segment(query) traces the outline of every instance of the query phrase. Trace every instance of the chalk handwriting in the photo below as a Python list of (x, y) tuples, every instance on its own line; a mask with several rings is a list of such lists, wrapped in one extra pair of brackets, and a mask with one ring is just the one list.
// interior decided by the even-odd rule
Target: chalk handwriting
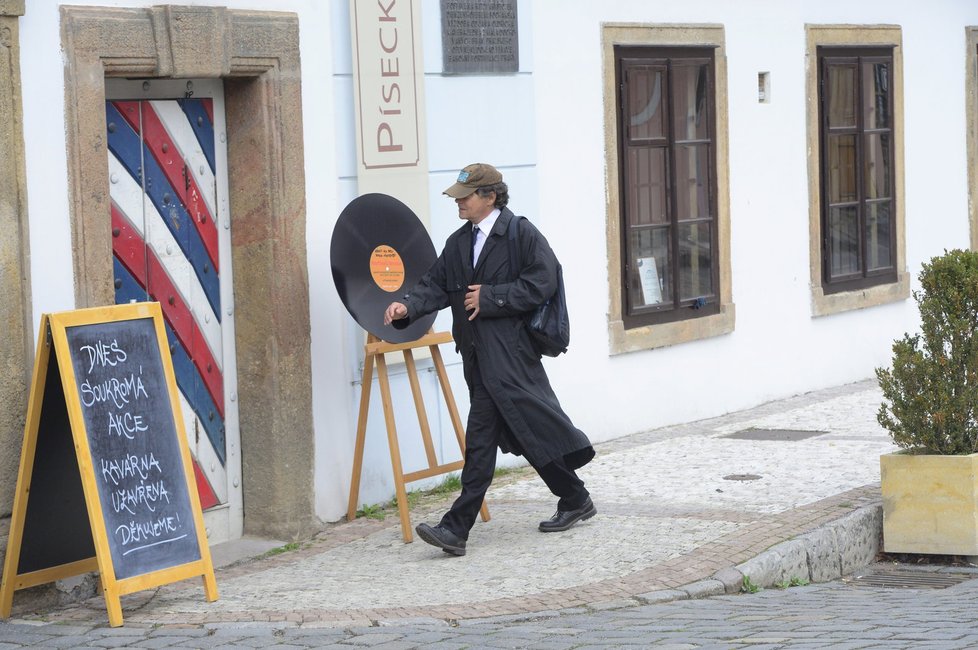
[(151, 519), (139, 521), (133, 520), (118, 526), (115, 531), (123, 546), (136, 542), (143, 542), (162, 538), (179, 531), (180, 527), (179, 517), (174, 515), (166, 515)]
[(81, 406), (90, 443), (92, 467), (113, 561), (130, 554), (130, 561), (116, 565), (116, 575), (126, 577), (183, 561), (185, 555), (192, 552), (196, 526), (187, 494), (189, 479), (183, 474), (179, 432), (173, 429), (177, 418), (172, 419), (165, 366), (160, 361), (154, 346), (142, 344), (156, 335), (150, 320), (139, 319), (131, 325), (117, 325), (93, 335), (74, 328), (67, 332), (75, 370), (77, 403)]
[(135, 516), (137, 508), (144, 507), (151, 512), (156, 512), (156, 506), (170, 503), (170, 495), (165, 486), (163, 480), (146, 483), (144, 482), (134, 487), (124, 487), (114, 490), (111, 494), (111, 503), (115, 513), (125, 511)]
[(146, 480), (153, 471), (162, 474), (162, 470), (158, 461), (152, 452), (140, 456), (129, 454), (120, 458), (100, 460), (102, 476), (104, 481), (117, 485), (125, 479), (137, 477), (141, 480)]
[(144, 423), (141, 415), (134, 415), (127, 412), (120, 414), (108, 413), (109, 423), (108, 429), (109, 433), (132, 440), (136, 439), (134, 434), (149, 429)]
[(107, 365), (111, 366), (115, 366), (119, 363), (125, 362), (127, 358), (126, 352), (119, 347), (115, 338), (111, 343), (107, 343), (100, 341), (92, 345), (83, 345), (79, 349), (87, 355), (89, 363), (88, 371), (90, 374), (96, 364), (103, 368)]
[(92, 385), (86, 380), (80, 386), (81, 399), (84, 406), (89, 407), (97, 403), (111, 401), (116, 407), (121, 409), (133, 400), (141, 397), (148, 398), (148, 394), (140, 377), (131, 372), (129, 377), (121, 379), (113, 377)]

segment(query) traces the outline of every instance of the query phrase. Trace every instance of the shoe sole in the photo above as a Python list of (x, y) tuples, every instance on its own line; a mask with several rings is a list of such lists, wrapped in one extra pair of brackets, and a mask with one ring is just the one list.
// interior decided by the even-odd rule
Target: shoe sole
[(584, 521), (589, 519), (596, 515), (597, 511), (596, 507), (592, 507), (591, 509), (576, 519), (564, 526), (560, 527), (543, 527), (543, 525), (539, 525), (539, 531), (544, 533), (551, 532), (562, 532), (567, 530), (580, 521)]
[(466, 549), (445, 544), (435, 536), (428, 533), (426, 529), (419, 528), (415, 530), (424, 542), (440, 548), (446, 553), (456, 556), (464, 556), (466, 553)]

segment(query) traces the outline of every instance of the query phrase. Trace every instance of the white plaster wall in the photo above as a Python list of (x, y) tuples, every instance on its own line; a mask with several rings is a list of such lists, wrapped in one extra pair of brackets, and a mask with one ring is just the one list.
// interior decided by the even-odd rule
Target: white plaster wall
[[(871, 377), (875, 366), (888, 364), (892, 340), (918, 323), (913, 300), (816, 319), (810, 316), (805, 68), (805, 23), (888, 23), (902, 26), (904, 42), (906, 205), (908, 267), (915, 277), (921, 262), (946, 248), (968, 246), (964, 97), (964, 26), (978, 21), (978, 5), (961, 0), (933, 3), (924, 11), (920, 4), (884, 1), (754, 2), (748, 12), (740, 2), (607, 2), (534, 0), (535, 30), (535, 84), (549, 92), (537, 94), (538, 156), (544, 227), (557, 248), (575, 250), (574, 263), (564, 257), (573, 329), (571, 353), (551, 364), (554, 386), (578, 424), (597, 441), (672, 423), (704, 418), (792, 394)], [(730, 192), (733, 297), (736, 307), (736, 330), (730, 335), (656, 350), (609, 357), (606, 310), (608, 301), (605, 240), (605, 185), (600, 24), (604, 22), (721, 24), (725, 27), (728, 77)], [(773, 89), (771, 104), (757, 103), (757, 72), (770, 71)], [(555, 226), (569, 215), (578, 215), (573, 235)], [(574, 167), (572, 190), (568, 191), (568, 167)], [(594, 409), (596, 392), (606, 395)]]
[[(454, 202), (441, 192), (453, 183), (460, 168), (474, 161), (490, 162), (501, 169), (510, 188), (513, 208), (530, 216), (537, 212), (536, 137), (534, 130), (531, 9), (527, 1), (520, 5), (520, 71), (515, 74), (488, 76), (443, 76), (440, 9), (438, 0), (421, 0), (422, 17), (421, 32), (425, 78), (427, 144), (429, 167), (429, 231), (437, 253), (446, 239), (460, 224)], [(338, 336), (324, 338), (342, 351), (342, 381), (327, 375), (314, 357), (314, 390), (337, 401), (337, 394), (345, 398), (345, 413), (324, 415), (325, 428), (317, 425), (317, 512), (326, 520), (338, 519), (346, 512), (361, 389), (364, 333), (338, 301), (330, 279), (330, 307), (339, 327)], [(335, 100), (334, 141), (338, 210), (329, 216), (330, 228), (344, 206), (357, 196), (356, 160), (349, 2), (331, 1), (332, 84)], [(395, 491), (379, 387), (374, 378), (371, 394), (358, 504), (387, 502)], [(405, 473), (427, 467), (409, 384), (399, 355), (388, 355), (397, 433)], [(439, 462), (446, 463), (460, 458), (454, 430), (430, 359), (420, 359), (420, 382)], [(440, 348), (463, 422), (469, 407), (460, 359), (451, 344)], [(450, 313), (442, 311), (434, 324), (435, 331), (451, 331)], [(430, 487), (442, 481), (443, 476), (408, 484), (408, 490)], [(500, 465), (517, 463), (515, 457), (500, 455)], [(334, 474), (327, 486), (326, 475)]]
[[(452, 202), (440, 194), (463, 165), (479, 160), (500, 166), (511, 189), (513, 210), (528, 215), (544, 230), (564, 264), (573, 324), (571, 353), (546, 363), (559, 398), (576, 423), (598, 441), (673, 423), (704, 418), (792, 394), (870, 377), (874, 367), (888, 363), (891, 340), (918, 323), (913, 301), (820, 318), (810, 317), (804, 24), (808, 23), (888, 23), (903, 27), (904, 69), (907, 265), (914, 277), (922, 262), (946, 248), (968, 246), (964, 97), (964, 26), (978, 24), (978, 5), (970, 0), (942, 0), (925, 4), (887, 0), (796, 2), (520, 0), (520, 71), (512, 76), (454, 77), (442, 76), (439, 0), (422, 0), (431, 235), (437, 250), (459, 223)], [(604, 22), (721, 24), (725, 27), (728, 77), (732, 276), (737, 318), (733, 334), (657, 350), (610, 356), (607, 331), (608, 293), (603, 93), (600, 25)], [(315, 439), (316, 509), (320, 517), (333, 521), (345, 514), (360, 391), (363, 334), (340, 303), (330, 275), (329, 244), (336, 218), (356, 193), (348, 0), (303, 0), (203, 2), (182, 3), (292, 12), (299, 14), (302, 64)], [(62, 66), (58, 6), (54, 0), (31, 0), (20, 23), (34, 322), (42, 313), (74, 308), (64, 129)], [(393, 486), (379, 394), (374, 386), (360, 503), (389, 500)], [(406, 471), (425, 464), (405, 376), (393, 368), (394, 403), (408, 407), (397, 419)], [(423, 369), (422, 384), (436, 440), (445, 460), (453, 459), (455, 440), (434, 375)], [(442, 347), (463, 420), (469, 407), (458, 358), (449, 345)], [(771, 72), (772, 103), (757, 104), (756, 79), (759, 71)], [(159, 4), (159, 0), (76, 1), (72, 4), (131, 7)], [(450, 329), (450, 318), (442, 313), (435, 329)]]
[(57, 2), (26, 2), (25, 14), (20, 20), (20, 44), (27, 192), (31, 248), (30, 252), (34, 330), (36, 336), (42, 313), (74, 309), (74, 283), (72, 265), (71, 233), (68, 216), (67, 166), (65, 137), (63, 67), (61, 58), (51, 54), (61, 52), (60, 18)]

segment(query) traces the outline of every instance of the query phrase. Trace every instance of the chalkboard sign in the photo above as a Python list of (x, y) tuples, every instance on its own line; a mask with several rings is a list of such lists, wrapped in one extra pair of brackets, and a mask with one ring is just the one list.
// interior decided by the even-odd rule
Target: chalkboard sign
[(91, 457), (116, 577), (125, 578), (199, 560), (200, 556), (188, 488), (159, 348), (152, 319), (138, 319), (71, 327), (66, 332), (78, 395), (90, 448)]
[(120, 596), (191, 577), (202, 576), (207, 600), (216, 600), (217, 593), (183, 421), (159, 303), (132, 304), (43, 315), (0, 595), (0, 619), (9, 616), (13, 591), (98, 569), (111, 626), (122, 625)]

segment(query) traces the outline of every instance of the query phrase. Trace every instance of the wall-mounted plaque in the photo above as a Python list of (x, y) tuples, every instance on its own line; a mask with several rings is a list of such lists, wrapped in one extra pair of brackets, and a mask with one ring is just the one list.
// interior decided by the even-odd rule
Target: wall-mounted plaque
[(519, 68), (517, 13), (517, 0), (441, 0), (443, 69), (446, 74), (481, 74), (516, 73)]

